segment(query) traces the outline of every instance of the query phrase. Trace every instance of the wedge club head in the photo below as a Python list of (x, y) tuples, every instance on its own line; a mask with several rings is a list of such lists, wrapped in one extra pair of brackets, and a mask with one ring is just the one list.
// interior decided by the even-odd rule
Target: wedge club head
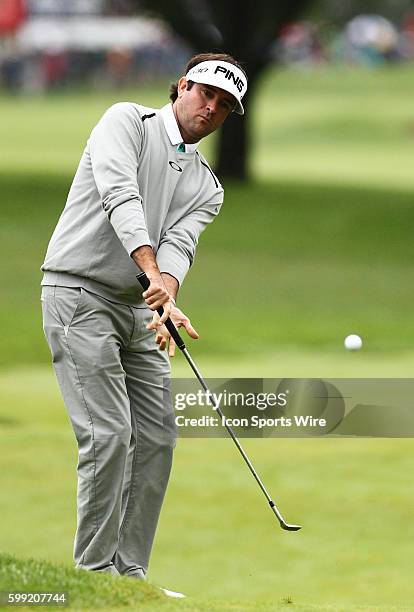
[(283, 521), (280, 521), (280, 525), (282, 529), (289, 531), (297, 531), (301, 529), (302, 527), (298, 525), (288, 524)]
[(297, 531), (301, 529), (301, 526), (297, 525), (291, 524), (286, 523), (280, 512), (273, 501), (270, 501), (269, 504), (274, 513), (279, 521), (280, 525), (280, 526), (283, 530), (292, 531)]

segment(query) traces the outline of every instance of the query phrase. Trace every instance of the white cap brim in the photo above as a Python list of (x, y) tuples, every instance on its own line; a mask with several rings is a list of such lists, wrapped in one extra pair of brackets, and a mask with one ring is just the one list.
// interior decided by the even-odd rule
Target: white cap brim
[(236, 101), (236, 105), (233, 111), (241, 115), (244, 115), (244, 109), (241, 101), (247, 89), (247, 79), (244, 73), (236, 66), (228, 62), (221, 61), (209, 60), (198, 64), (188, 71), (185, 76), (187, 80), (210, 85), (224, 90), (233, 95)]

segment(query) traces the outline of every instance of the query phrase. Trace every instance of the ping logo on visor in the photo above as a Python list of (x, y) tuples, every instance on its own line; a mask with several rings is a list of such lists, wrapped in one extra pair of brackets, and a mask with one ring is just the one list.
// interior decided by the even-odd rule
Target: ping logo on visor
[(236, 66), (230, 63), (222, 61), (209, 60), (196, 65), (185, 75), (187, 80), (210, 85), (223, 89), (233, 95), (236, 101), (235, 113), (244, 114), (244, 110), (241, 101), (247, 89), (247, 79), (244, 73)]
[(244, 87), (245, 87), (245, 84), (239, 76), (235, 75), (233, 71), (222, 66), (217, 66), (215, 70), (215, 74), (220, 73), (224, 73), (226, 79), (233, 79), (233, 81), (237, 88), (240, 93), (242, 92)]

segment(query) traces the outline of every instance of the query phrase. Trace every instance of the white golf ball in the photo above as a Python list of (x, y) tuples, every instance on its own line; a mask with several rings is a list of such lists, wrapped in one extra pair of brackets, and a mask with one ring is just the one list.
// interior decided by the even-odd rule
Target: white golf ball
[(355, 334), (351, 334), (346, 337), (344, 341), (344, 345), (347, 350), (354, 351), (361, 349), (362, 345), (362, 341), (361, 337)]

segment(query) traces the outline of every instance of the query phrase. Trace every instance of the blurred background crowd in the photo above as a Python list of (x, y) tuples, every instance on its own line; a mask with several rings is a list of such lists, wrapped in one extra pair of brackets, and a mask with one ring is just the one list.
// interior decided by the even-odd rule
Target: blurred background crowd
[[(180, 72), (191, 52), (187, 44), (168, 23), (139, 3), (130, 0), (0, 0), (0, 88), (13, 92), (32, 93), (83, 85), (100, 88), (123, 87), (140, 80), (152, 80)], [(300, 67), (310, 67), (328, 64), (363, 65), (374, 67), (386, 64), (408, 62), (414, 60), (414, 9), (410, 9), (410, 3), (397, 2), (398, 9), (393, 10), (393, 3), (378, 1), (375, 6), (379, 12), (364, 9), (373, 7), (350, 1), (329, 0), (312, 4), (312, 10), (297, 20), (274, 28), (274, 43), (269, 50), (274, 62)]]
[(162, 21), (137, 11), (137, 7), (126, 0), (75, 0), (68, 2), (61, 0), (0, 0), (0, 88), (14, 91), (31, 92), (83, 85), (105, 88), (130, 84), (138, 79), (154, 78), (173, 73), (187, 61), (188, 50)]

